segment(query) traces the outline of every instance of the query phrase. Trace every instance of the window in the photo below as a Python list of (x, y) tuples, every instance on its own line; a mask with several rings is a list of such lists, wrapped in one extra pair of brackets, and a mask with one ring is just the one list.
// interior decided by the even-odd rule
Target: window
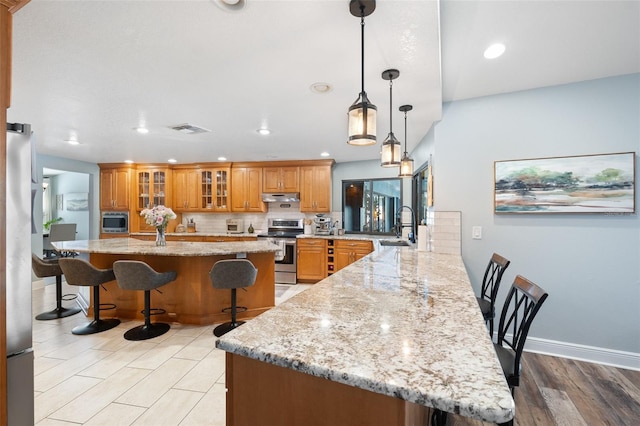
[(402, 206), (401, 190), (402, 182), (400, 178), (387, 179), (351, 180), (342, 181), (342, 196), (343, 227), (347, 233), (388, 234), (392, 234), (397, 210)]

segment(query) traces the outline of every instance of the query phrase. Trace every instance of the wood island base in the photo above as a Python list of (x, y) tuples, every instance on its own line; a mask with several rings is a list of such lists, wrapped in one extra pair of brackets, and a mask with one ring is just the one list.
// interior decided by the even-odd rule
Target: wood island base
[[(166, 313), (153, 316), (152, 321), (174, 322), (203, 325), (226, 322), (230, 320), (230, 312), (221, 312), (231, 306), (231, 291), (214, 289), (208, 275), (214, 263), (219, 260), (236, 258), (237, 255), (188, 256), (157, 256), (90, 253), (90, 263), (99, 268), (111, 268), (115, 260), (139, 260), (147, 263), (158, 272), (177, 271), (177, 280), (157, 289), (161, 292), (151, 291), (151, 307), (165, 309)], [(248, 253), (247, 257), (259, 271), (255, 284), (244, 291), (237, 291), (237, 305), (247, 307), (247, 311), (238, 313), (238, 319), (255, 317), (275, 306), (275, 289), (274, 252), (264, 252), (262, 253)], [(101, 304), (112, 303), (116, 305), (116, 310), (104, 310), (99, 314), (104, 318), (110, 317), (143, 320), (144, 292), (138, 291), (123, 290), (118, 287), (117, 281), (104, 284), (107, 291), (101, 290), (100, 297)], [(94, 303), (92, 295), (88, 315), (92, 316)]]
[(357, 425), (382, 426), (428, 424), (429, 408), (396, 398), (376, 393), (249, 358), (227, 352), (226, 357), (226, 422), (227, 426), (243, 426), (266, 425), (292, 426)]

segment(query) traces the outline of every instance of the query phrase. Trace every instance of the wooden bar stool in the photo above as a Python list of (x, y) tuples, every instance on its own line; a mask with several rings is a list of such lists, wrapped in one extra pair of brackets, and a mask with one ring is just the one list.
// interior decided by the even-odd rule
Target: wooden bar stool
[(115, 276), (112, 269), (98, 269), (85, 260), (73, 258), (60, 258), (59, 264), (65, 276), (67, 283), (71, 285), (84, 286), (89, 286), (93, 287), (94, 320), (87, 324), (75, 327), (72, 331), (73, 334), (80, 335), (84, 335), (97, 333), (108, 330), (115, 327), (120, 324), (120, 319), (100, 319), (100, 310), (115, 309), (115, 304), (100, 304), (100, 287), (105, 283), (115, 280)]
[(113, 268), (118, 285), (121, 289), (144, 291), (144, 308), (143, 312), (145, 324), (128, 330), (124, 335), (125, 339), (134, 341), (147, 340), (161, 335), (165, 333), (170, 329), (170, 325), (165, 323), (151, 323), (150, 316), (165, 313), (165, 309), (154, 309), (150, 307), (150, 291), (155, 290), (159, 292), (158, 288), (176, 279), (177, 275), (176, 271), (172, 271), (161, 273), (157, 272), (144, 262), (140, 261), (120, 260), (113, 263)]
[(62, 301), (74, 300), (77, 296), (72, 294), (62, 294), (62, 277), (63, 273), (58, 263), (58, 259), (48, 260), (44, 260), (32, 253), (32, 268), (35, 275), (39, 278), (51, 277), (54, 276), (56, 280), (56, 308), (50, 311), (38, 314), (35, 318), (37, 320), (51, 320), (70, 316), (78, 313), (82, 310), (78, 307), (66, 308), (62, 306)]
[(258, 271), (250, 261), (246, 259), (227, 259), (216, 262), (213, 266), (209, 274), (210, 279), (214, 288), (219, 289), (231, 289), (231, 307), (223, 309), (223, 312), (231, 311), (231, 321), (218, 326), (213, 330), (213, 334), (217, 337), (221, 336), (244, 323), (244, 321), (237, 321), (237, 310), (245, 311), (247, 307), (236, 307), (236, 292), (238, 288), (244, 288), (254, 285)]

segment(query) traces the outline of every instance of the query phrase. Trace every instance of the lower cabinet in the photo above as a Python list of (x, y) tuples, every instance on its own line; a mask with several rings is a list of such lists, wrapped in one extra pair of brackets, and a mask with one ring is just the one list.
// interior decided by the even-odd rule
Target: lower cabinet
[(371, 241), (365, 241), (343, 240), (338, 239), (333, 241), (335, 245), (334, 254), (334, 272), (339, 270), (345, 267), (367, 255), (373, 251), (373, 245)]
[(297, 279), (301, 282), (316, 282), (325, 278), (327, 274), (327, 255), (326, 246), (327, 242), (325, 239), (299, 238), (297, 241)]

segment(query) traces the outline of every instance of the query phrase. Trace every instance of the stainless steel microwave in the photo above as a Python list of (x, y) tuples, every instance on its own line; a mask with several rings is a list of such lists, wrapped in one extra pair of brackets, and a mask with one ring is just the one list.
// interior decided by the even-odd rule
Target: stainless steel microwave
[(129, 233), (129, 212), (102, 212), (101, 219), (101, 233)]

